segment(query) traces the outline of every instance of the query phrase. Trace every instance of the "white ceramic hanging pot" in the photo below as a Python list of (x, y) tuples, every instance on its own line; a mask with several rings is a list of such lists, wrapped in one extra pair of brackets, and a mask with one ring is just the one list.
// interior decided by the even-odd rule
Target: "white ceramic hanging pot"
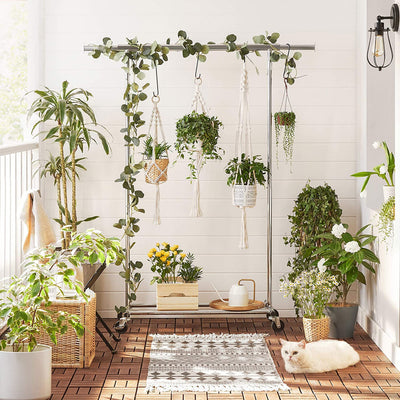
[(395, 186), (383, 186), (383, 190), (384, 202), (386, 202), (388, 201), (390, 197), (394, 197), (395, 195)]
[(234, 184), (232, 192), (232, 197), (233, 205), (237, 207), (253, 207), (256, 205), (257, 189), (257, 185), (244, 185)]
[(0, 400), (45, 400), (51, 397), (51, 362), (52, 350), (50, 346), (44, 345), (39, 345), (31, 352), (12, 352), (10, 347), (6, 347), (6, 350), (0, 352)]

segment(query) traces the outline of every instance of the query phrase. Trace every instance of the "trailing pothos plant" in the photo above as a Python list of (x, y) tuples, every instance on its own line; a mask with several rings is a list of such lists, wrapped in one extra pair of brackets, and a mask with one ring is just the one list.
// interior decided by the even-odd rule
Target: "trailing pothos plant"
[[(219, 131), (222, 124), (215, 116), (210, 117), (203, 113), (200, 114), (194, 111), (179, 120), (176, 125), (176, 137), (175, 148), (178, 154), (178, 157), (183, 159), (187, 157), (189, 161), (188, 165), (190, 170), (190, 175), (186, 178), (191, 180), (198, 179), (198, 168), (205, 164), (207, 159), (221, 159), (221, 154), (222, 149), (217, 145), (218, 140), (220, 136)], [(196, 153), (199, 149), (201, 147), (202, 159), (202, 165), (200, 166), (196, 165)]]
[[(145, 124), (140, 109), (140, 104), (148, 98), (145, 91), (149, 84), (144, 82), (146, 71), (150, 70), (150, 64), (159, 66), (168, 60), (170, 39), (166, 39), (167, 46), (162, 46), (155, 41), (150, 44), (139, 43), (137, 38), (127, 39), (127, 44), (131, 47), (123, 51), (114, 46), (111, 38), (105, 37), (102, 42), (90, 55), (96, 59), (103, 55), (114, 61), (122, 62), (122, 68), (129, 76), (124, 94), (124, 104), (120, 107), (127, 119), (127, 126), (120, 131), (124, 136), (125, 144), (132, 150), (127, 164), (117, 180), (127, 190), (129, 199), (128, 207), (133, 211), (143, 213), (143, 209), (139, 207), (139, 201), (145, 195), (140, 190), (136, 190), (135, 185), (137, 175), (143, 167), (143, 163), (135, 163), (134, 156), (134, 149), (140, 146), (140, 140), (147, 135), (138, 133), (139, 128)], [(182, 44), (182, 57), (196, 56), (200, 62), (205, 62), (209, 51), (209, 45), (216, 43), (211, 41), (205, 44), (191, 40), (185, 31), (181, 30), (178, 33), (178, 44)], [(136, 300), (136, 293), (141, 281), (141, 275), (137, 270), (143, 266), (140, 261), (134, 262), (127, 259), (122, 274), (130, 289), (129, 302)], [(277, 62), (282, 59), (286, 59), (286, 55), (273, 45), (279, 37), (279, 33), (264, 34), (253, 37), (254, 43), (264, 45), (271, 50), (271, 62)], [(138, 218), (132, 215), (129, 219), (121, 218), (114, 226), (123, 230), (125, 236), (134, 237), (139, 230)], [(226, 36), (225, 43), (227, 47), (227, 52), (236, 52), (243, 60), (250, 52), (246, 45), (236, 45), (237, 36), (232, 34)], [(287, 82), (292, 85), (295, 81), (295, 63), (293, 59), (289, 64), (294, 66), (290, 68), (291, 78)], [(256, 56), (261, 56), (260, 52), (255, 51)]]
[(269, 168), (263, 163), (260, 155), (256, 155), (252, 157), (249, 156), (242, 152), (240, 162), (237, 156), (228, 162), (225, 172), (228, 176), (227, 181), (227, 186), (233, 186), (234, 184), (253, 185), (257, 183), (264, 186), (268, 179), (269, 183)]

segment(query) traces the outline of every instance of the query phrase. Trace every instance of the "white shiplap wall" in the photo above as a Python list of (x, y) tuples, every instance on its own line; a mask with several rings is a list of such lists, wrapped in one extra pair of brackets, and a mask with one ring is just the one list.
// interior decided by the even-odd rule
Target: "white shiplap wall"
[[(83, 44), (100, 43), (103, 36), (110, 36), (117, 43), (125, 43), (125, 37), (138, 36), (140, 41), (164, 40), (170, 36), (174, 42), (178, 29), (185, 29), (197, 41), (223, 41), (227, 34), (235, 32), (241, 42), (267, 30), (281, 32), (281, 43), (317, 43), (317, 52), (304, 52), (299, 65), (299, 75), (306, 75), (290, 91), (293, 106), (297, 116), (296, 140), (292, 175), (283, 163), (273, 167), (273, 305), (286, 315), (292, 314), (292, 304), (278, 292), (279, 277), (287, 271), (286, 262), (292, 251), (284, 246), (282, 238), (290, 229), (287, 217), (293, 206), (293, 200), (309, 178), (314, 186), (328, 181), (338, 192), (346, 221), (352, 226), (356, 225), (357, 207), (355, 182), (349, 175), (355, 171), (357, 154), (355, 83), (356, 1), (342, 0), (334, 2), (282, 0), (278, 2), (259, 0), (247, 4), (240, 1), (155, 1), (101, 0), (57, 2), (44, 0), (44, 84), (57, 89), (63, 80), (68, 79), (73, 86), (86, 88), (94, 94), (93, 104), (99, 121), (111, 131), (113, 154), (106, 158), (99, 149), (92, 149), (87, 155), (87, 172), (82, 174), (78, 195), (80, 216), (101, 215), (94, 225), (108, 234), (120, 234), (111, 225), (124, 214), (124, 193), (114, 181), (124, 164), (124, 149), (120, 131), (125, 121), (120, 109), (125, 77), (120, 65), (104, 58), (94, 60), (83, 52)], [(133, 257), (145, 261), (145, 255), (155, 242), (166, 240), (196, 254), (198, 264), (204, 267), (204, 278), (200, 283), (200, 300), (203, 304), (216, 297), (211, 287), (211, 281), (226, 295), (230, 286), (240, 278), (249, 277), (257, 280), (257, 297), (265, 300), (266, 195), (260, 189), (257, 206), (248, 212), (250, 249), (238, 250), (240, 211), (231, 205), (230, 191), (226, 185), (223, 169), (227, 161), (233, 154), (238, 105), (241, 64), (233, 54), (213, 53), (200, 68), (203, 79), (203, 94), (212, 111), (225, 124), (220, 144), (227, 151), (223, 162), (208, 162), (201, 175), (201, 192), (204, 217), (197, 219), (188, 217), (193, 189), (185, 179), (187, 169), (181, 161), (170, 169), (168, 182), (161, 186), (161, 204), (162, 226), (153, 226), (152, 219), (154, 188), (143, 183), (143, 176), (139, 178), (146, 195), (142, 203), (147, 212), (141, 222)], [(185, 59), (179, 54), (171, 54), (169, 62), (159, 68), (161, 102), (159, 106), (168, 142), (173, 142), (175, 121), (189, 111), (193, 90), (194, 58)], [(254, 153), (266, 157), (266, 93), (265, 58), (252, 58), (262, 72), (258, 76), (250, 64), (250, 98)], [(124, 303), (124, 285), (117, 268), (111, 266), (98, 282), (99, 308), (104, 315), (113, 315), (114, 305)], [(155, 288), (148, 285), (151, 278), (149, 265), (145, 262), (144, 275), (138, 298), (139, 303), (154, 303)], [(279, 108), (282, 92), (282, 65), (274, 65), (273, 111)], [(52, 215), (56, 215), (55, 193), (51, 182), (43, 182), (47, 209)], [(144, 108), (147, 117), (151, 107), (147, 103)], [(42, 159), (47, 155), (45, 145), (42, 149)], [(154, 83), (154, 74), (149, 72), (149, 80)]]

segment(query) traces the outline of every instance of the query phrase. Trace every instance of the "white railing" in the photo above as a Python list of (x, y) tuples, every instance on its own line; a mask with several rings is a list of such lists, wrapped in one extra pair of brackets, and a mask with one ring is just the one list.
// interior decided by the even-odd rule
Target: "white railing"
[(20, 144), (0, 146), (0, 281), (4, 278), (20, 272), (20, 266), (23, 254), (22, 255), (23, 228), (19, 216), (20, 201), (23, 194), (27, 191), (33, 189), (38, 189), (38, 177), (33, 175), (38, 166), (38, 142), (25, 142)]

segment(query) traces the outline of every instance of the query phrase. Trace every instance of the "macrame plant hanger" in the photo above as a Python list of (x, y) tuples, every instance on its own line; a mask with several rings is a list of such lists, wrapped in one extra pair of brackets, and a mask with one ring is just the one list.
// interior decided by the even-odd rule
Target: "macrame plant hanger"
[(250, 185), (250, 171), (246, 183), (243, 176), (239, 172), (239, 166), (242, 160), (242, 154), (251, 160), (253, 156), (252, 151), (251, 134), (250, 119), (248, 103), (248, 75), (245, 60), (243, 66), (240, 85), (240, 95), (239, 118), (236, 140), (236, 151), (238, 162), (232, 194), (233, 198), (233, 204), (241, 209), (241, 228), (239, 248), (243, 249), (248, 248), (248, 237), (247, 226), (246, 207), (254, 207), (257, 193), (255, 174), (253, 170), (253, 177), (254, 185)]
[[(195, 217), (199, 217), (203, 215), (200, 204), (200, 176), (201, 170), (204, 164), (202, 145), (202, 141), (197, 141), (195, 166), (197, 173), (197, 178), (193, 184), (193, 192), (192, 205), (190, 213), (190, 216)], [(197, 59), (195, 73), (195, 81), (194, 79), (195, 86), (194, 95), (191, 106), (191, 110), (197, 113), (203, 113), (208, 115), (209, 113), (208, 107), (207, 107), (201, 92), (200, 87), (202, 83), (201, 74), (197, 75), (199, 59), (197, 56)]]
[(151, 160), (147, 160), (145, 168), (145, 179), (147, 183), (153, 184), (156, 186), (155, 201), (155, 209), (153, 219), (153, 224), (161, 224), (160, 213), (160, 190), (159, 185), (167, 181), (167, 173), (169, 161), (168, 150), (165, 150), (165, 157), (156, 160), (156, 148), (161, 138), (161, 144), (166, 142), (160, 115), (158, 104), (160, 102), (158, 81), (157, 64), (156, 61), (155, 66), (157, 93), (153, 92), (152, 100), (153, 108), (149, 122), (149, 126), (147, 138), (152, 138), (152, 156)]

